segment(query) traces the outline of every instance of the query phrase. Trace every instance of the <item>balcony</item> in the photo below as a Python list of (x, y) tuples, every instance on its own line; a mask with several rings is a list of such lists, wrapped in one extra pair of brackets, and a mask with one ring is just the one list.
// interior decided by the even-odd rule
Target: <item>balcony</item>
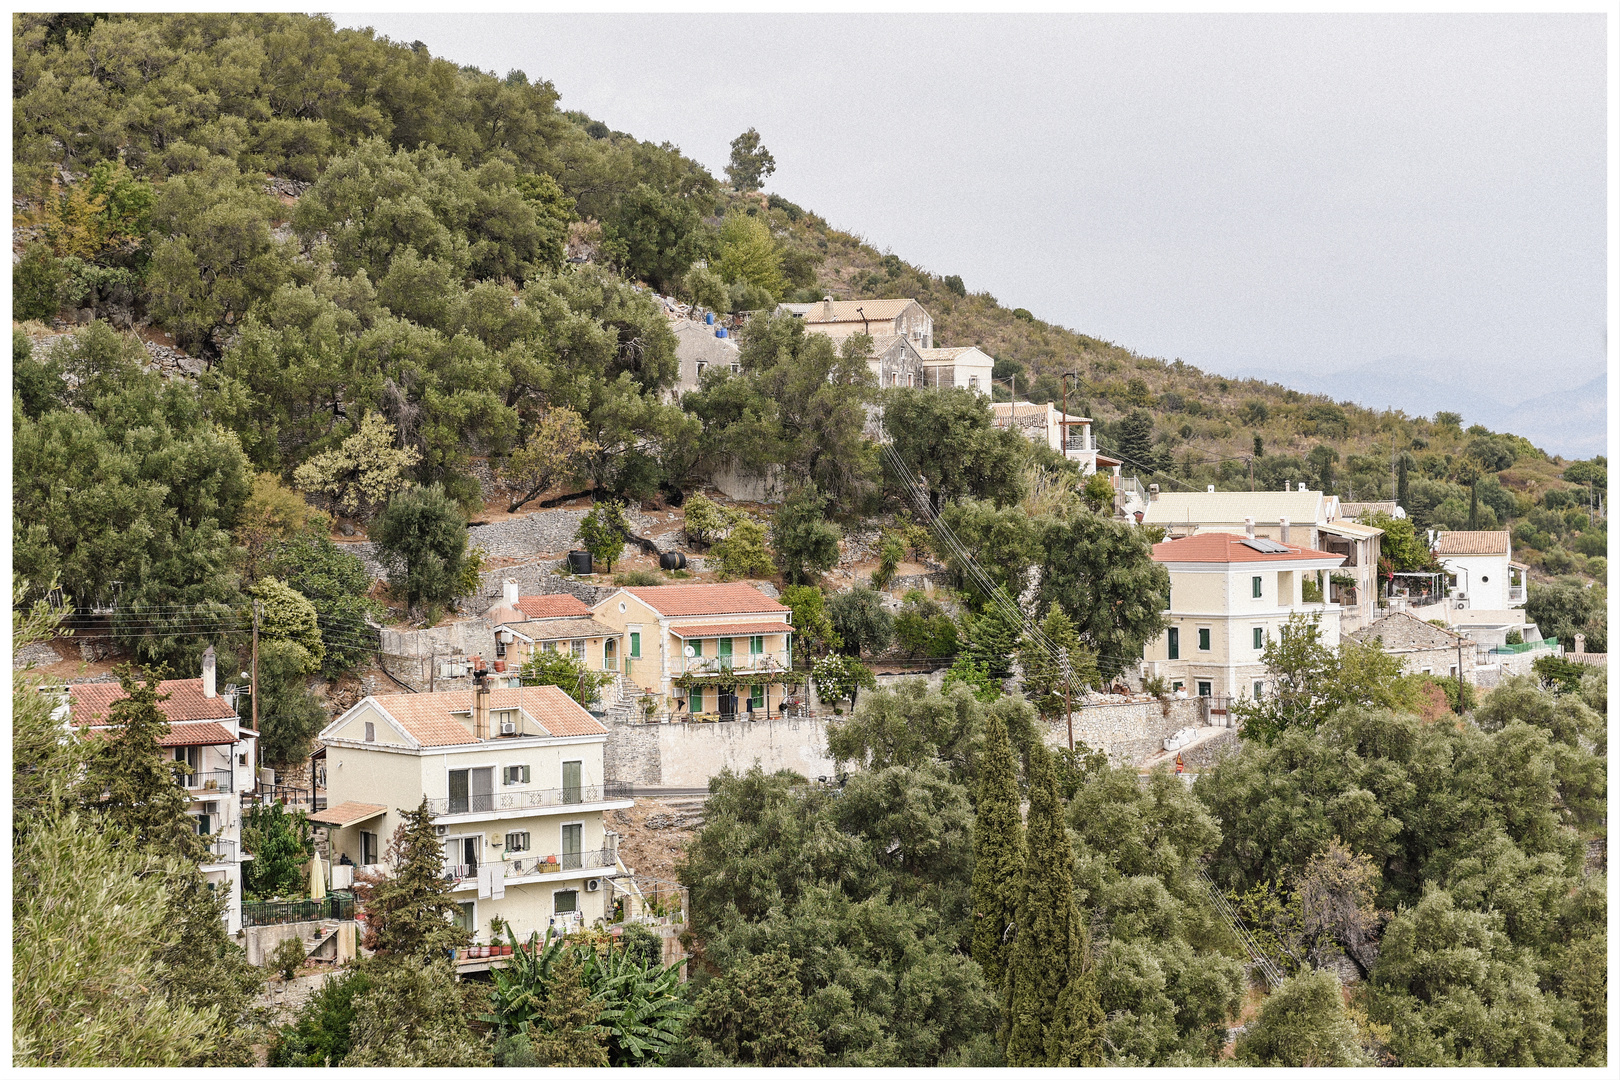
[(1507, 591), (1507, 596), (1509, 604), (1521, 603), (1526, 600), (1526, 590), (1524, 586), (1510, 586)]
[(427, 800), (429, 812), (434, 818), (466, 814), (509, 813), (568, 806), (630, 798), (631, 785), (627, 782), (609, 781), (602, 784), (552, 789), (535, 789), (441, 798)]
[(787, 649), (772, 652), (740, 653), (732, 655), (687, 657), (683, 655), (677, 657), (676, 677), (700, 680), (724, 681), (730, 679), (737, 681), (780, 681), (791, 672), (791, 653)]
[[(492, 860), (486, 864), (500, 866), (503, 871), (503, 878), (508, 881), (529, 877), (615, 867), (617, 862), (616, 849), (606, 847), (601, 849), (546, 855), (528, 855), (497, 861)], [(445, 864), (444, 879), (459, 884), (476, 882), (480, 864)]]
[(180, 784), (198, 798), (209, 797), (216, 793), (231, 793), (233, 789), (233, 771), (228, 769), (201, 771), (183, 777)]
[(205, 837), (204, 844), (206, 854), (203, 859), (204, 865), (211, 864), (233, 863), (237, 861), (235, 841), (221, 836)]

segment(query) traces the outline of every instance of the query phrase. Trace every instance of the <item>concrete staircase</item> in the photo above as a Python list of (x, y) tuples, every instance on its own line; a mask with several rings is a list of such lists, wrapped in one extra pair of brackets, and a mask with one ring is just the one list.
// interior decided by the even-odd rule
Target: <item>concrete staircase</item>
[(615, 672), (613, 680), (603, 688), (600, 700), (606, 705), (605, 718), (620, 723), (636, 721), (640, 719), (640, 709), (639, 702), (642, 695), (641, 689), (621, 672)]

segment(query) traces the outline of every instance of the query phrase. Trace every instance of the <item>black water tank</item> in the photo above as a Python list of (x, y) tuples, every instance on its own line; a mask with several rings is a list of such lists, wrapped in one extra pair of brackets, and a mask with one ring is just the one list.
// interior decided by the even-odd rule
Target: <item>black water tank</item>
[(587, 575), (593, 573), (592, 555), (587, 551), (578, 550), (569, 552), (568, 556), (571, 573), (578, 575)]
[(667, 571), (687, 569), (687, 557), (682, 552), (665, 552), (660, 555), (660, 568)]

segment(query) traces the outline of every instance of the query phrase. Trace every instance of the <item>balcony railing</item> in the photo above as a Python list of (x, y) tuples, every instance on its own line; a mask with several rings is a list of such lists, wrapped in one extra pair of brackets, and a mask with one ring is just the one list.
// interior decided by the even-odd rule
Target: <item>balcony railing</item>
[[(556, 874), (584, 869), (612, 868), (616, 863), (616, 852), (612, 847), (579, 852), (568, 852), (550, 855), (523, 855), (498, 861), (492, 860), (485, 865), (501, 866), (506, 881), (535, 875)], [(478, 877), (479, 864), (445, 864), (444, 879), (459, 882), (474, 880)]]
[(236, 844), (234, 840), (218, 836), (205, 838), (205, 849), (207, 853), (204, 858), (204, 863), (229, 863), (236, 862)]
[(1524, 601), (1526, 597), (1526, 592), (1524, 586), (1509, 586), (1508, 591), (1508, 599), (1510, 603)]
[(355, 906), (353, 893), (334, 891), (322, 900), (255, 902), (244, 902), (242, 906), (242, 922), (243, 926), (268, 925), (279, 925), (328, 919), (344, 920), (353, 919)]
[(711, 676), (723, 678), (735, 675), (760, 676), (761, 680), (781, 677), (791, 671), (791, 654), (787, 649), (769, 652), (755, 653), (739, 652), (729, 656), (719, 656), (679, 657), (678, 676)]
[(233, 789), (233, 770), (225, 769), (223, 770), (207, 770), (198, 772), (183, 777), (181, 783), (187, 790), (204, 793), (230, 793)]
[(434, 817), (463, 814), (519, 811), (627, 798), (631, 785), (618, 781), (608, 781), (602, 784), (552, 789), (533, 789), (432, 799), (427, 800), (429, 812)]

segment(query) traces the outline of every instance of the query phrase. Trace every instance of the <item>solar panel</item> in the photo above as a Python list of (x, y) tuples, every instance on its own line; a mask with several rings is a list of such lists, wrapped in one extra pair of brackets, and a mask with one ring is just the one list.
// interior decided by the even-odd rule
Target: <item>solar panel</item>
[(1280, 553), (1292, 553), (1290, 548), (1278, 542), (1265, 538), (1246, 538), (1239, 542), (1259, 552), (1271, 554)]

